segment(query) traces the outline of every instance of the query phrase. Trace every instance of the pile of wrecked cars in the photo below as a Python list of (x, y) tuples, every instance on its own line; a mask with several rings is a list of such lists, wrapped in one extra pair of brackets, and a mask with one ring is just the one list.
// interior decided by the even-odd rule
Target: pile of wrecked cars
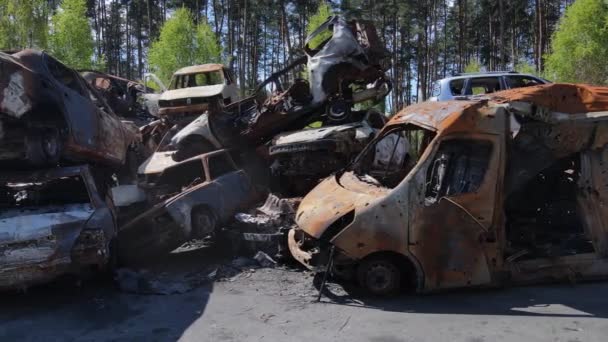
[[(385, 74), (387, 55), (370, 23), (331, 17), (307, 39), (304, 56), (261, 83), (253, 96), (239, 100), (234, 77), (229, 69), (218, 64), (187, 67), (176, 72), (168, 89), (157, 95), (143, 84), (95, 71), (75, 72), (44, 52), (26, 50), (12, 54), (0, 53), (0, 161), (2, 165), (0, 192), (0, 288), (24, 288), (67, 274), (111, 268), (117, 260), (136, 262), (162, 255), (189, 240), (212, 235), (237, 212), (263, 200), (269, 189), (305, 193), (320, 180), (351, 161), (385, 124), (385, 116), (371, 108), (356, 109), (354, 105), (380, 101), (391, 91), (391, 85)], [(308, 80), (291, 78), (291, 86), (281, 86), (307, 62)], [(140, 126), (120, 118), (138, 118), (143, 113), (158, 120)], [(309, 171), (306, 165), (322, 155), (325, 160)], [(287, 186), (284, 181), (305, 178), (304, 185)]]
[(117, 235), (114, 207), (108, 193), (113, 175), (121, 173), (129, 154), (142, 141), (139, 131), (133, 123), (121, 120), (98, 92), (80, 74), (43, 52), (25, 50), (14, 54), (0, 53), (0, 161), (1, 167), (0, 182), (0, 288), (23, 288), (68, 273), (78, 273), (84, 270), (105, 268), (110, 262)]
[(608, 88), (569, 84), (549, 84), (504, 91), (457, 101), (419, 103), (404, 109), (391, 118), (382, 131), (347, 168), (324, 180), (303, 198), (295, 217), (298, 226), (289, 232), (289, 248), (295, 258), (308, 268), (324, 270), (331, 267), (335, 276), (356, 279), (365, 288), (375, 294), (393, 293), (403, 286), (423, 293), (462, 287), (485, 287), (553, 281), (606, 278), (608, 274), (608, 255), (606, 169), (608, 154)]

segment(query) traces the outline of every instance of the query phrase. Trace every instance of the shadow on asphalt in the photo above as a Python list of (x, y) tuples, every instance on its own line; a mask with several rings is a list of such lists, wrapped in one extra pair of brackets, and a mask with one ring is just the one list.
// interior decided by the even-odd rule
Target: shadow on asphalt
[[(557, 284), (540, 286), (510, 287), (499, 289), (476, 289), (456, 290), (448, 292), (424, 295), (404, 294), (388, 297), (372, 297), (363, 293), (361, 289), (347, 283), (329, 283), (324, 292), (322, 302), (330, 304), (356, 306), (381, 310), (406, 313), (491, 315), (501, 315), (557, 317), (591, 317), (604, 318), (608, 317), (608, 298), (602, 294), (608, 292), (608, 282), (591, 282), (572, 285)], [(313, 281), (315, 286), (318, 290), (321, 283), (322, 275), (318, 273)]]
[[(74, 279), (61, 279), (49, 284), (31, 288), (24, 292), (11, 291), (0, 293), (0, 340), (27, 340), (34, 334), (41, 340), (76, 340), (85, 335), (92, 340), (123, 340), (128, 333), (129, 340), (150, 340), (176, 340), (196, 320), (203, 314), (213, 291), (213, 281), (203, 281), (190, 291), (181, 294), (163, 295), (147, 295), (127, 293), (120, 291), (110, 275), (103, 277), (92, 277), (78, 282)], [(204, 267), (206, 262), (214, 262), (218, 258), (215, 251), (201, 249), (169, 256), (163, 263), (150, 266), (151, 272), (191, 272), (195, 270), (203, 277), (209, 269)], [(114, 331), (114, 335), (95, 335), (107, 330)], [(56, 331), (56, 335), (43, 336), (50, 332)], [(35, 332), (22, 328), (29, 325)]]

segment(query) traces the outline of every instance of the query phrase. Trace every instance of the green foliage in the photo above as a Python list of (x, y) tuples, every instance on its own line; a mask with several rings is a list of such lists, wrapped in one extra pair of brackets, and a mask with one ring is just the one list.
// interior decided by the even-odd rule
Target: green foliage
[(52, 30), (49, 39), (50, 47), (54, 56), (70, 67), (77, 69), (89, 69), (95, 67), (92, 59), (94, 52), (94, 43), (91, 28), (88, 20), (86, 16), (86, 0), (63, 0), (59, 9), (52, 19)]
[[(333, 14), (331, 9), (329, 5), (324, 1), (319, 3), (317, 11), (314, 15), (310, 17), (307, 27), (306, 31), (308, 35), (310, 34), (322, 24)], [(310, 47), (313, 48), (317, 46), (327, 39), (331, 37), (332, 33), (331, 31), (325, 31), (320, 34), (310, 41)]]
[(580, 82), (598, 84), (608, 84), (608, 33), (608, 3), (603, 0), (576, 0), (571, 6), (566, 9), (565, 15), (561, 18), (558, 28), (552, 37), (551, 52), (546, 58), (546, 66), (547, 76), (555, 81), (568, 82)]
[(520, 73), (528, 74), (540, 76), (540, 73), (538, 73), (534, 65), (526, 61), (520, 60), (514, 66), (514, 71), (516, 71)]
[(480, 72), (482, 68), (481, 64), (476, 60), (471, 60), (465, 67), (464, 71), (465, 73), (469, 73)]
[(156, 74), (163, 82), (168, 83), (172, 75), (177, 69), (187, 66), (208, 63), (214, 63), (221, 62), (221, 55), (222, 51), (210, 26), (203, 19), (198, 26), (194, 24), (193, 17), (190, 11), (185, 8), (178, 8), (171, 18), (165, 22), (160, 31), (159, 39), (153, 43), (149, 51), (149, 62), (151, 67)]
[(34, 48), (44, 49), (47, 45), (48, 21), (48, 8), (47, 1), (43, 0), (0, 0), (0, 49), (11, 49)]

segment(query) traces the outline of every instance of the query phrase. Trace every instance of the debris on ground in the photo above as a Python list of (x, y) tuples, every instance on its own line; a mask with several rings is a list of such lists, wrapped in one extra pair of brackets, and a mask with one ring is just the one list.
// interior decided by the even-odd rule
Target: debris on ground
[(175, 275), (171, 275), (171, 280), (166, 274), (151, 274), (143, 270), (138, 271), (122, 268), (115, 271), (114, 278), (115, 282), (121, 291), (135, 294), (158, 295), (166, 295), (186, 293), (196, 288), (198, 284), (195, 281), (186, 279), (175, 279)]

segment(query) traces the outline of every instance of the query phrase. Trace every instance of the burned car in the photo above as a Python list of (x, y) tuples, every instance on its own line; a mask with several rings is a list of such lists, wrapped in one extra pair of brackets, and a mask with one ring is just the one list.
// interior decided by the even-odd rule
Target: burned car
[[(191, 129), (200, 146), (213, 146), (217, 148), (237, 148), (241, 146), (258, 146), (267, 142), (275, 135), (287, 131), (299, 130), (316, 121), (321, 121), (323, 125), (336, 125), (354, 122), (351, 116), (354, 104), (369, 101), (380, 101), (391, 91), (391, 84), (386, 75), (388, 53), (381, 46), (374, 27), (371, 23), (362, 21), (347, 22), (341, 18), (336, 16), (330, 18), (308, 37), (304, 49), (306, 55), (299, 58), (258, 85), (254, 95), (226, 106), (217, 106), (209, 110), (208, 119), (203, 119)], [(282, 87), (287, 75), (306, 63), (310, 81), (296, 78), (288, 88)], [(261, 103), (258, 95), (271, 86), (275, 90)], [(190, 148), (191, 139), (186, 145)]]
[(152, 178), (148, 178), (148, 182), (140, 183), (148, 195), (150, 203), (157, 203), (152, 207), (119, 229), (119, 254), (122, 259), (134, 262), (140, 262), (171, 251), (190, 239), (203, 238), (214, 233), (220, 224), (232, 218), (237, 211), (246, 207), (261, 198), (262, 192), (252, 184), (250, 177), (244, 170), (237, 167), (227, 150), (219, 150), (165, 166)]
[(232, 103), (238, 99), (238, 88), (234, 77), (230, 69), (226, 68), (221, 64), (205, 64), (203, 65), (190, 66), (177, 70), (173, 75), (170, 84), (167, 90), (162, 93), (158, 102), (160, 116), (166, 116), (174, 118), (196, 116), (200, 115), (206, 112), (210, 106), (228, 104)]
[(131, 118), (137, 116), (147, 117), (151, 115), (142, 104), (141, 97), (146, 94), (153, 93), (153, 90), (138, 82), (97, 71), (89, 70), (79, 70), (81, 76), (102, 95), (107, 103), (117, 115), (124, 117)]
[[(386, 122), (384, 114), (373, 109), (366, 111), (352, 112), (354, 122), (339, 125), (316, 128), (309, 128), (294, 132), (281, 133), (273, 138), (269, 145), (268, 152), (272, 164), (271, 169), (273, 175), (277, 176), (282, 188), (282, 192), (291, 196), (304, 196), (321, 179), (346, 166), (375, 136), (383, 127)], [(292, 189), (284, 189), (286, 185), (292, 185)]]
[(0, 53), (0, 138), (0, 162), (23, 162), (34, 165), (56, 164), (61, 159), (76, 161), (89, 161), (114, 166), (123, 164), (130, 145), (139, 139), (137, 128), (124, 123), (113, 112), (100, 95), (76, 72), (44, 52), (29, 50), (24, 50), (11, 55)]
[(289, 248), (295, 258), (312, 269), (332, 267), (335, 275), (354, 278), (369, 292), (385, 295), (407, 285), (421, 293), (461, 287), (483, 287), (551, 281), (605, 278), (608, 274), (608, 245), (606, 199), (606, 169), (608, 154), (608, 88), (568, 84), (549, 84), (495, 93), (464, 101), (426, 102), (407, 107), (392, 118), (377, 138), (366, 147), (351, 166), (342, 172), (326, 179), (304, 198), (296, 215), (297, 228), (289, 232)]
[(73, 166), (25, 173), (14, 172), (0, 174), (0, 289), (22, 289), (37, 284), (49, 281), (65, 274), (77, 274), (94, 269), (101, 270), (109, 266), (112, 256), (116, 231), (111, 205), (106, 202), (106, 197), (98, 188), (89, 168), (85, 166)]

